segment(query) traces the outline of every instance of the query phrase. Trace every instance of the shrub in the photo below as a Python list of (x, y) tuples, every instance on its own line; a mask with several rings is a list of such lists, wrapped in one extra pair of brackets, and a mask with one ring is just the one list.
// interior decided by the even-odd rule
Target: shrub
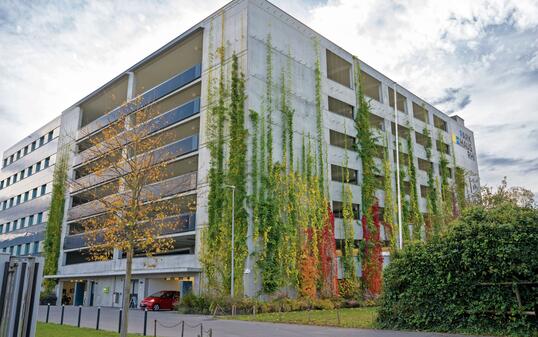
[[(462, 331), (488, 333), (499, 333), (526, 336), (535, 335), (537, 326), (528, 316), (522, 314), (510, 283), (519, 281), (538, 282), (538, 210), (522, 209), (507, 204), (494, 209), (474, 208), (467, 210), (458, 223), (444, 236), (428, 242), (408, 246), (401, 252), (396, 254), (384, 273), (384, 292), (381, 299), (378, 322), (383, 328), (447, 331)], [(525, 306), (523, 310), (534, 311), (538, 301), (537, 291), (529, 287), (519, 288)]]

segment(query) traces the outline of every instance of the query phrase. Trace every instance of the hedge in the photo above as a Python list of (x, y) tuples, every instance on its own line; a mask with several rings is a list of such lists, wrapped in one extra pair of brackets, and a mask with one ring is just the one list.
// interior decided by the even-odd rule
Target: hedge
[[(525, 315), (522, 311), (534, 311), (538, 305), (538, 223), (538, 209), (522, 209), (508, 204), (489, 210), (479, 207), (468, 209), (448, 233), (427, 243), (410, 245), (396, 255), (384, 273), (384, 289), (377, 323), (383, 328), (443, 331), (455, 331), (503, 334), (518, 336), (538, 336), (536, 317)], [(530, 285), (519, 287), (524, 308), (519, 307), (513, 289), (513, 283), (534, 282), (534, 287)]]

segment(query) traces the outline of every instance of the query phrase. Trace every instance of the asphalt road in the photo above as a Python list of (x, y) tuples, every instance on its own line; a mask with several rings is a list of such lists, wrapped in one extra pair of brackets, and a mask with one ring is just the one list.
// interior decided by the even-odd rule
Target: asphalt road
[[(305, 336), (314, 337), (405, 337), (439, 337), (443, 336), (458, 337), (473, 337), (460, 335), (417, 332), (408, 332), (379, 330), (336, 328), (288, 324), (282, 324), (214, 319), (210, 316), (194, 315), (181, 315), (174, 312), (159, 311), (161, 312), (148, 312), (147, 327), (147, 336), (154, 336), (154, 330), (155, 320), (157, 320), (157, 336), (166, 337), (180, 337), (181, 321), (185, 321), (184, 337), (195, 337), (200, 335), (200, 323), (204, 331), (203, 336), (209, 336), (207, 330), (212, 329), (213, 337), (301, 337)], [(118, 327), (119, 308), (101, 308), (100, 319), (100, 329), (104, 330), (117, 331)], [(129, 317), (129, 332), (138, 333), (143, 333), (144, 312), (140, 310), (130, 310)], [(81, 316), (81, 327), (96, 328), (97, 308), (93, 307), (82, 307)], [(64, 324), (77, 325), (79, 307), (66, 306), (64, 313)], [(61, 307), (50, 306), (49, 322), (59, 323), (61, 318)], [(38, 317), (39, 321), (45, 321), (47, 306), (40, 306)]]

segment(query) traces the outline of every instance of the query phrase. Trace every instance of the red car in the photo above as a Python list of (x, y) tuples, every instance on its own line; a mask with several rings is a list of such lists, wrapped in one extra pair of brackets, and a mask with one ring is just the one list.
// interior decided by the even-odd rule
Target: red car
[(180, 294), (178, 291), (160, 291), (153, 294), (143, 299), (140, 304), (140, 308), (146, 308), (149, 310), (158, 311), (162, 309), (168, 309), (172, 310), (177, 303), (179, 302)]

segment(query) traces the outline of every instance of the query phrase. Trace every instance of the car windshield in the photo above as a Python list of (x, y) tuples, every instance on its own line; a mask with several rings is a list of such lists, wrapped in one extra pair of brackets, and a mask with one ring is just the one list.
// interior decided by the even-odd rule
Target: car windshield
[(160, 298), (164, 296), (163, 295), (167, 292), (161, 291), (154, 293), (149, 296), (150, 297)]

